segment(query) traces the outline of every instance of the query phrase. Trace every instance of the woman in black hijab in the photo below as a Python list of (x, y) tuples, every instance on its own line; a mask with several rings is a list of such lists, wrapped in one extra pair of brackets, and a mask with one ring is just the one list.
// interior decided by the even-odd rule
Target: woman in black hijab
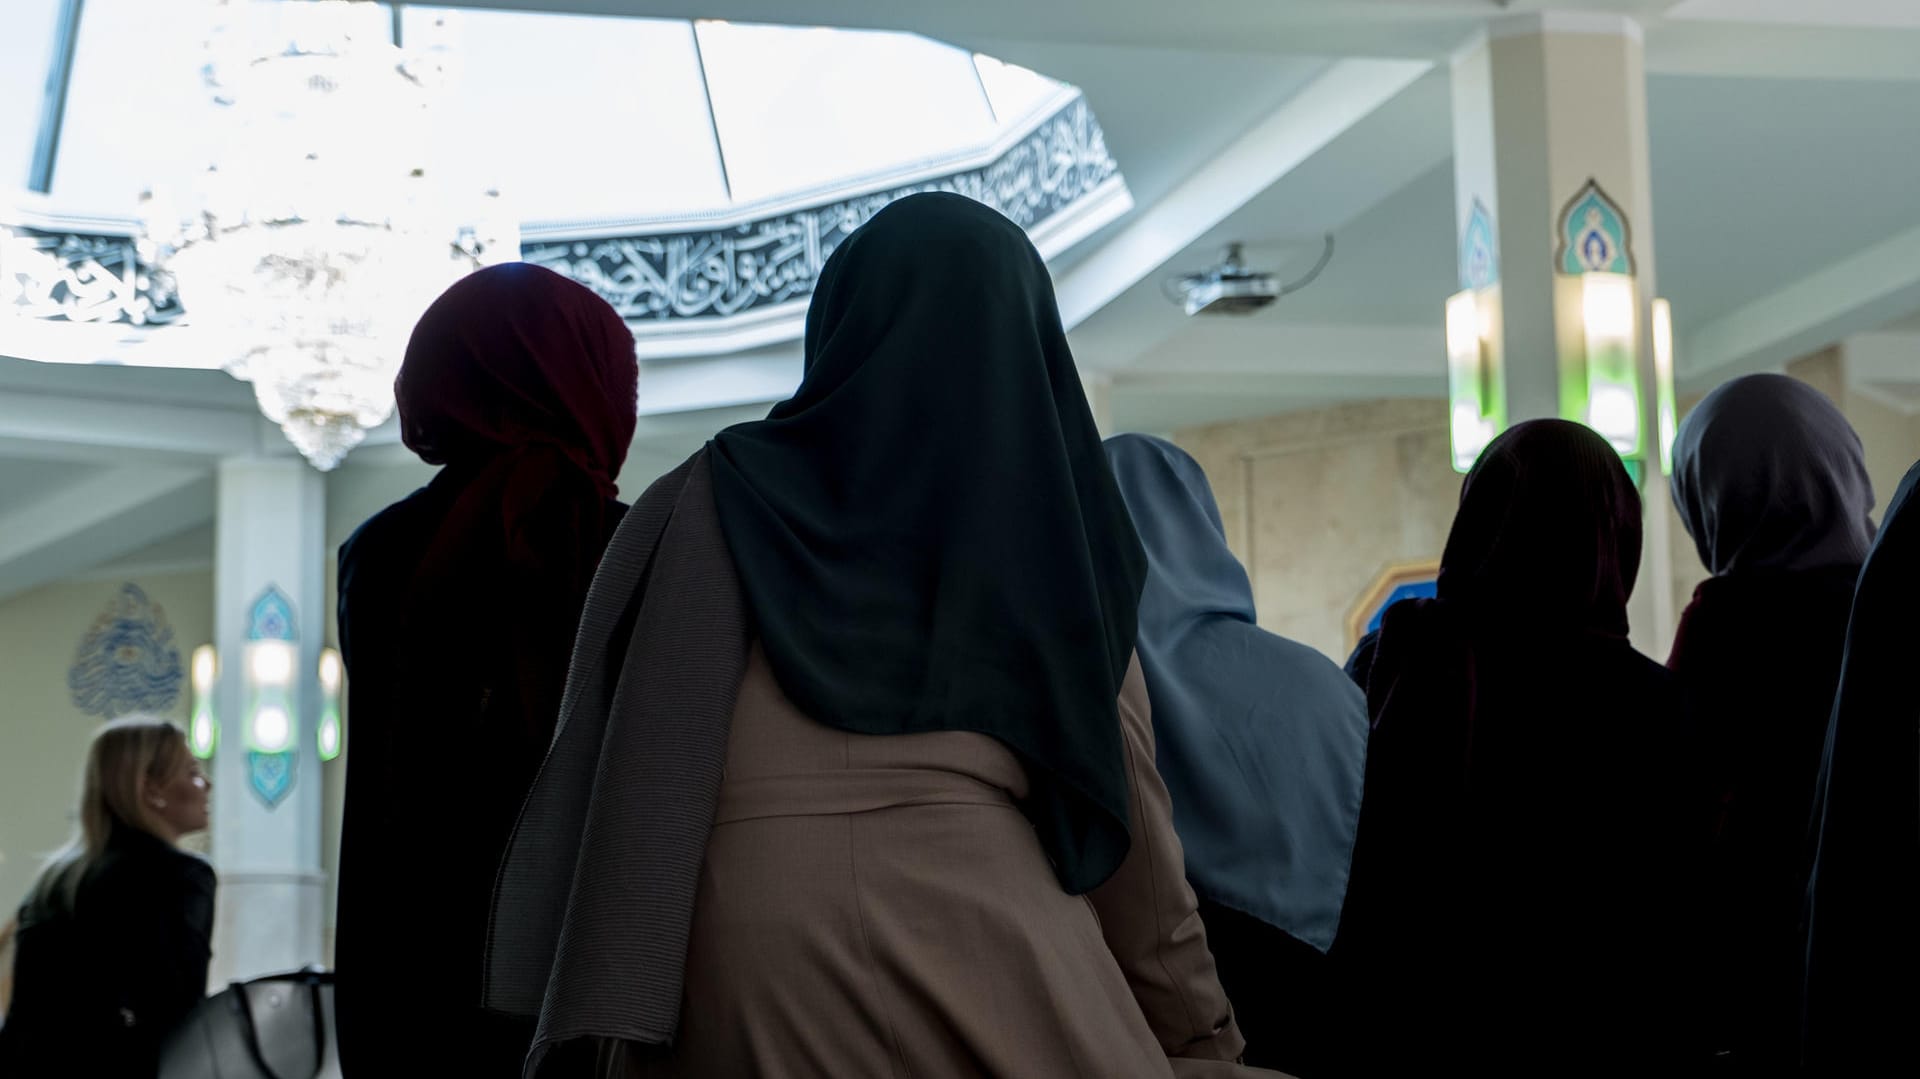
[(1683, 871), (1685, 823), (1671, 760), (1685, 733), (1673, 676), (1629, 646), (1626, 606), (1640, 560), (1642, 503), (1620, 460), (1606, 442), (1582, 425), (1547, 419), (1520, 424), (1494, 440), (1465, 481), (1433, 600), (1401, 602), (1387, 611), (1368, 688), (1373, 731), (1346, 910), (1332, 954), (1348, 988), (1356, 1075), (1410, 1075), (1436, 1067), (1471, 1075), (1660, 1074), (1674, 1064), (1685, 923)]
[(959, 195), (915, 195), (884, 208), (831, 255), (809, 309), (803, 384), (765, 420), (730, 429), (641, 498), (610, 546), (584, 614), (560, 729), (503, 866), (495, 914), (490, 1001), (541, 1019), (534, 1054), (572, 1042), (624, 1059), (631, 1074), (701, 1077), (916, 1075), (1167, 1077), (1194, 1062), (1228, 1075), (1243, 1046), (1211, 959), (1154, 759), (1144, 677), (1132, 654), (1145, 562), (1083, 396), (1043, 262), (1018, 225)]
[(1869, 513), (1875, 502), (1860, 440), (1838, 409), (1814, 388), (1784, 375), (1763, 374), (1732, 380), (1710, 393), (1683, 421), (1676, 440), (1672, 497), (1712, 577), (1700, 585), (1683, 616), (1669, 663), (1693, 700), (1703, 748), (1700, 794), (1714, 806), (1709, 873), (1713, 1039), (1726, 1075), (1781, 1076), (1795, 1071), (1803, 943), (1800, 924), (1806, 881), (1807, 837), (1815, 780), (1832, 707), (1854, 587), (1874, 533)]
[(1809, 1073), (1823, 1079), (1871, 1075), (1910, 1075), (1920, 1071), (1920, 1046), (1913, 1035), (1920, 1010), (1920, 918), (1920, 705), (1912, 687), (1913, 661), (1920, 652), (1920, 627), (1912, 612), (1920, 588), (1920, 464), (1907, 473), (1892, 501), (1858, 582), (1816, 791), (1815, 852), (1808, 895), (1805, 1000), (1805, 1062)]

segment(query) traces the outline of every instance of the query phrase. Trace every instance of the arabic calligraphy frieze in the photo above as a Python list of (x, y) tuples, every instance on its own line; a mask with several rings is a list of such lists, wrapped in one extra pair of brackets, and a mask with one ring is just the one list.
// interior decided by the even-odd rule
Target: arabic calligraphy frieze
[(135, 325), (163, 325), (177, 320), (183, 312), (170, 275), (140, 257), (137, 239), (133, 236), (50, 230), (21, 226), (0, 226), (0, 308), (11, 308), (24, 316), (87, 323), (127, 323)]
[(1065, 210), (1119, 173), (1085, 99), (1076, 99), (1039, 125), (1005, 154), (983, 167), (720, 229), (586, 239), (557, 238), (523, 244), (522, 258), (573, 278), (598, 293), (631, 322), (725, 319), (807, 298), (826, 260), (839, 242), (887, 204), (906, 195), (926, 191), (958, 192), (995, 208), (1028, 230)]
[[(920, 191), (953, 191), (992, 206), (1026, 229), (1040, 226), (1119, 175), (1092, 110), (1077, 96), (988, 165), (881, 191), (862, 194), (729, 227), (584, 239), (558, 234), (522, 245), (521, 258), (564, 274), (595, 290), (632, 322), (725, 319), (806, 299), (825, 261), (841, 240), (891, 201)], [(140, 237), (0, 224), (0, 307), (42, 319), (155, 327), (175, 322), (184, 314), (171, 274), (142, 256)]]

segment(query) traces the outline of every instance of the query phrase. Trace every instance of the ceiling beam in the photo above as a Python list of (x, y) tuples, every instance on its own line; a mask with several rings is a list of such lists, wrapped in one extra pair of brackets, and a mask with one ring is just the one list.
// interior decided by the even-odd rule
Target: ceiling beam
[[(880, 0), (459, 0), (462, 7), (607, 15), (694, 19), (908, 31), (971, 48), (991, 39), (1333, 56), (1348, 55), (1432, 58), (1445, 55), (1499, 10), (1486, 0), (1214, 0), (1202, 5), (1155, 3), (1129, 4), (1117, 12), (1114, 0), (968, 0), (964, 2)], [(1643, 6), (1651, 0), (1586, 0), (1588, 9)], [(1538, 0), (1519, 0), (1518, 9), (1538, 7)]]
[(61, 7), (56, 19), (40, 120), (28, 181), (28, 189), (43, 194), (51, 191), (65, 117), (68, 95), (77, 47), (84, 0), (61, 0)]
[(1847, 79), (1920, 79), (1920, 30), (1820, 24), (1816, 4), (1807, 0), (1808, 18), (1798, 25), (1667, 16), (1676, 0), (1584, 0), (1576, 5), (1550, 0), (1209, 0), (1204, 4), (1135, 3), (1117, 12), (1113, 0), (978, 0), (908, 3), (897, 0), (460, 0), (463, 7), (650, 17), (729, 19), (734, 21), (911, 31), (974, 49), (996, 40), (1054, 44), (1129, 46), (1304, 56), (1444, 59), (1497, 18), (1516, 13), (1577, 7), (1581, 11), (1608, 11), (1640, 19), (1647, 28), (1647, 68), (1652, 73), (1730, 77), (1825, 77)]
[(210, 468), (139, 466), (110, 468), (0, 514), (0, 600), (130, 554), (212, 519), (215, 510), (214, 481)]
[[(1221, 205), (1215, 192), (1194, 191), (1185, 230), (1165, 229), (1158, 237), (1170, 250), (1157, 265), (1137, 273), (1136, 282), (1073, 330), (1075, 355), (1087, 369), (1118, 370), (1149, 360), (1156, 349), (1169, 348), (1184, 356), (1210, 350), (1202, 340), (1188, 341), (1188, 331), (1235, 325), (1269, 327), (1280, 325), (1285, 304), (1241, 322), (1208, 318), (1190, 319), (1161, 292), (1162, 283), (1173, 271), (1189, 271), (1218, 258), (1222, 243), (1247, 240), (1258, 261), (1269, 261), (1258, 253), (1273, 236), (1302, 236), (1300, 262), (1320, 252), (1319, 236), (1339, 230), (1450, 158), (1451, 144), (1447, 72), (1431, 71), (1321, 144), (1320, 148), (1238, 205)], [(1108, 246), (1062, 277), (1063, 309), (1069, 288), (1086, 287), (1077, 277), (1112, 257)], [(1139, 218), (1147, 223), (1158, 204)], [(1197, 234), (1193, 227), (1210, 220)], [(1221, 167), (1218, 160), (1203, 172)], [(1336, 245), (1334, 264), (1342, 258)]]
[(1885, 81), (1920, 81), (1920, 30), (1668, 19), (1647, 28), (1646, 62), (1649, 73), (1727, 78), (1814, 79)]
[(32, 458), (111, 463), (124, 462), (131, 454), (156, 463), (201, 463), (224, 457), (293, 451), (256, 412), (196, 407), (178, 403), (133, 401), (11, 389), (0, 390), (0, 452)]
[(1164, 198), (1139, 213), (1095, 253), (1063, 276), (1056, 286), (1063, 323), (1072, 330), (1173, 258), (1426, 74), (1432, 66), (1424, 61), (1348, 60), (1337, 63), (1183, 181)]
[(1791, 360), (1832, 345), (1856, 333), (1872, 331), (1920, 307), (1920, 226), (1898, 234), (1691, 330), (1684, 337), (1677, 358), (1681, 389), (1701, 389), (1738, 375), (1777, 368)]
[(1446, 377), (1444, 333), (1437, 319), (1429, 326), (1314, 325), (1284, 322), (1256, 315), (1245, 317), (1198, 317), (1184, 322), (1185, 330), (1175, 340), (1145, 354), (1127, 370), (1114, 373), (1115, 382), (1188, 377), (1238, 378), (1243, 377), (1284, 378), (1338, 377), (1352, 382), (1380, 378), (1427, 378), (1444, 392)]

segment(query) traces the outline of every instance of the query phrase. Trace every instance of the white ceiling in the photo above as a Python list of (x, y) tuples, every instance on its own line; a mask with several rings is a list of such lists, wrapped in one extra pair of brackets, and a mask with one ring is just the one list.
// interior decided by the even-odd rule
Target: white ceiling
[(1910, 0), (1687, 0), (1668, 12), (1669, 17), (1677, 18), (1775, 23), (1799, 26), (1835, 26), (1896, 29), (1920, 29), (1920, 5)]
[(59, 491), (80, 480), (103, 470), (105, 466), (40, 458), (0, 456), (0, 516), (28, 508), (36, 501)]
[[(1029, 67), (1084, 89), (1137, 201), (1134, 211), (1054, 262), (1061, 293), (1086, 302), (1072, 340), (1083, 366), (1110, 377), (1114, 420), (1131, 429), (1163, 429), (1352, 398), (1437, 393), (1442, 383), (1440, 305), (1455, 283), (1448, 58), (1496, 16), (1561, 9), (1633, 14), (1646, 24), (1659, 290), (1675, 303), (1683, 367), (1766, 365), (1881, 326), (1920, 334), (1920, 25), (1920, 0), (1617, 0), (1212, 0), (1188, 5), (1152, 0), (468, 0), (475, 7), (870, 27), (914, 31)], [(93, 489), (120, 500), (123, 531), (156, 505), (212, 512), (201, 476), (223, 455), (283, 451), (277, 432), (256, 417), (248, 387), (216, 372), (44, 367), (0, 359), (0, 538), (21, 519), (6, 512), (16, 502)], [(757, 414), (798, 375), (790, 349), (707, 361), (650, 364), (642, 378), (675, 408), (644, 415), (629, 473), (660, 472), (722, 425)], [(1164, 277), (1212, 263), (1227, 240), (1246, 240), (1252, 260), (1291, 275), (1311, 264), (1327, 231), (1338, 241), (1334, 263), (1313, 286), (1251, 320), (1187, 319), (1160, 294)], [(0, 591), (66, 557), (56, 536), (0, 558)], [(1905, 394), (1903, 354), (1893, 348), (1875, 369), (1875, 387), (1891, 399)], [(351, 460), (375, 468), (404, 459), (390, 427)], [(706, 362), (744, 389), (733, 396), (696, 392)], [(51, 468), (21, 461), (22, 455), (68, 462)], [(148, 489), (178, 491), (156, 503)]]

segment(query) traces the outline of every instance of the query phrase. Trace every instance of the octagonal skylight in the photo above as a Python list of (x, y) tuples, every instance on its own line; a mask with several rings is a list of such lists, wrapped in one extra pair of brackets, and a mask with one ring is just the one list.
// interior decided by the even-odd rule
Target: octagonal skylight
[[(497, 190), (520, 228), (524, 255), (596, 287), (633, 322), (643, 355), (705, 355), (792, 338), (819, 263), (844, 234), (887, 200), (912, 190), (954, 189), (998, 207), (1026, 227), (1049, 258), (1132, 206), (1123, 182), (1079, 90), (1034, 72), (907, 33), (364, 3), (367, 30), (442, 58), (446, 70), (428, 155), (442, 179)], [(46, 333), (12, 333), (11, 354), (30, 335), (45, 359), (203, 365), (208, 361), (141, 346), (147, 329), (192, 324), (192, 313), (158, 292), (133, 243), (142, 192), (187, 190), (218, 155), (219, 110), (202, 72), (213, 0), (8, 0), (7, 33), (0, 40), (0, 306), (42, 321), (140, 326), (109, 349), (102, 334), (63, 350)], [(228, 0), (268, 7), (302, 0)]]

